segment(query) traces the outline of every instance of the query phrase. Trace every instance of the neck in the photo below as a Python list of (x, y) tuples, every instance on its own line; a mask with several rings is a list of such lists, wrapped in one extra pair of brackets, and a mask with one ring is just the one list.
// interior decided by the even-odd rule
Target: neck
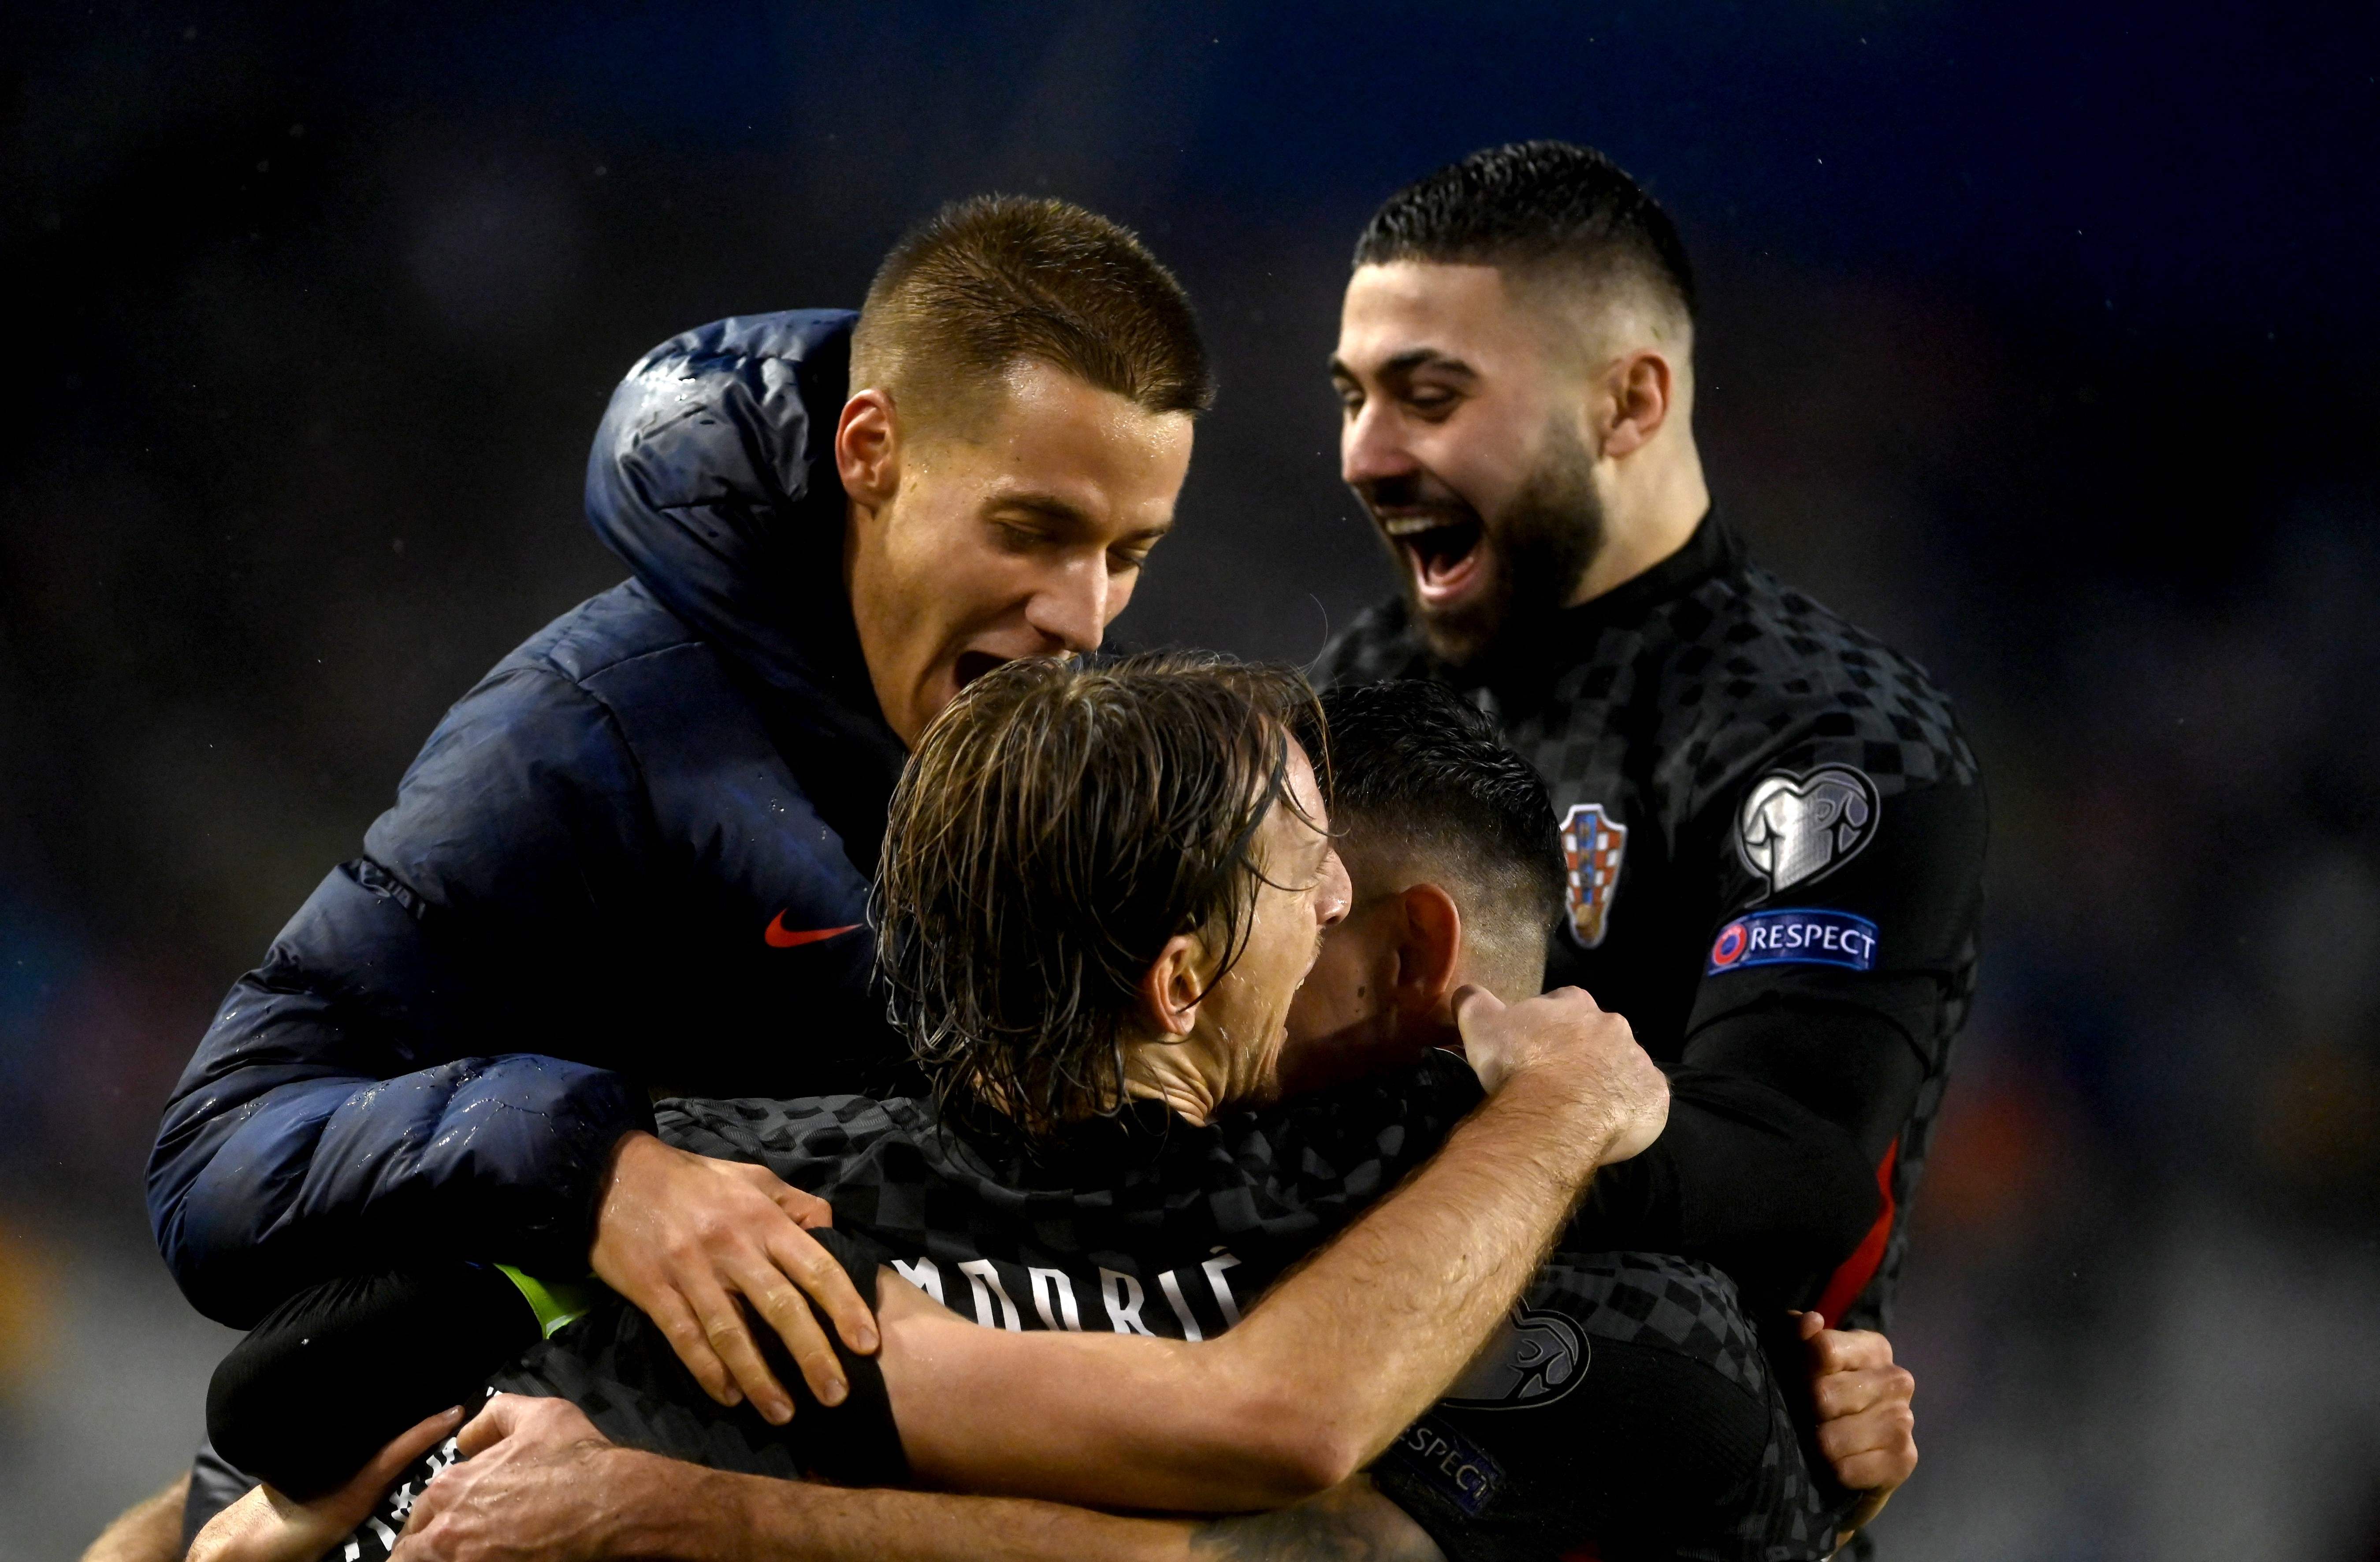
[(1126, 1052), (1124, 1089), (1128, 1097), (1158, 1100), (1189, 1122), (1204, 1126), (1220, 1112), (1225, 1094), (1221, 1082), (1200, 1067), (1200, 1054), (1195, 1037), (1134, 1044)]
[(1697, 450), (1689, 429), (1681, 428), (1618, 462), (1606, 462), (1595, 477), (1603, 505), (1604, 540), (1568, 605), (1575, 606), (1605, 594), (1658, 564), (1684, 546), (1709, 508), (1710, 500)]

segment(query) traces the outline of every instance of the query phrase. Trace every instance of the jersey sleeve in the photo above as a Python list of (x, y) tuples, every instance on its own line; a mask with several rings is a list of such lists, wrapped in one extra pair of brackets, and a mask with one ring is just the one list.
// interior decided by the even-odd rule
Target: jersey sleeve
[(1971, 768), (1913, 787), (1804, 750), (1802, 763), (1762, 764), (1719, 793), (1699, 819), (1683, 868), (1722, 885), (1673, 1081), (1670, 1125), (1647, 1154), (1598, 1178), (1586, 1219), (1600, 1239), (1708, 1256), (1744, 1280), (1763, 1304), (1844, 1306), (1864, 1286), (1893, 1223), (1894, 1167), (1925, 1082), (1939, 1077), (1971, 982), (1980, 910), (1985, 797)]
[(1397, 1439), (1371, 1469), (1376, 1484), (1427, 1531), (1451, 1562), (1579, 1555), (1723, 1557), (1772, 1562), (1827, 1556), (1845, 1495), (1807, 1455), (1786, 1397), (1728, 1277), (1709, 1266), (1658, 1253), (1561, 1253), (1549, 1260), (1504, 1326), (1443, 1399)]
[(619, 1134), (651, 1121), (642, 1091), (620, 1074), (565, 1058), (589, 1056), (604, 997), (618, 987), (604, 929), (630, 894), (643, 806), (632, 760), (598, 703), (567, 681), (531, 669), (492, 677), (451, 711), (403, 782), (397, 805), (372, 828), (366, 857), (333, 872), (227, 999), (170, 1098), (148, 1172), (149, 1210), (162, 1253), (194, 1306), (218, 1321), (245, 1327), (289, 1293), (338, 1274), (385, 1267), (389, 1255), (482, 1255), (564, 1275), (583, 1267), (601, 1178)]

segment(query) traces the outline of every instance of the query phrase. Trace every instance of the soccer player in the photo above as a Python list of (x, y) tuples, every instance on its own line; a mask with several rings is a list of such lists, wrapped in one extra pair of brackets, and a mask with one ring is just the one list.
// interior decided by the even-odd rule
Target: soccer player
[(1654, 200), (1597, 151), (1542, 140), (1482, 151), (1390, 196), (1359, 238), (1330, 371), (1342, 403), (1342, 473), (1379, 527), (1404, 592), (1360, 617), (1321, 656), (1318, 682), (1431, 677), (1466, 694), (1546, 780), (1567, 857), (1567, 902), (1547, 980), (1583, 987), (1621, 1014), (1672, 1077), (1673, 1112), (1655, 1147), (1596, 1181), (1591, 1212), (1599, 1242), (1710, 1257), (1739, 1280), (1755, 1307), (1808, 1306), (1863, 1326), (1882, 1321), (1902, 1255), (1903, 1222), (1973, 983), (1985, 815), (1977, 766), (1944, 697), (1919, 667), (1755, 566), (1711, 503), (1694, 437), (1694, 285), (1676, 228)]
[[(863, 1349), (874, 1328), (855, 1290), (798, 1224), (816, 1204), (762, 1173), (677, 1152), (652, 1136), (652, 1091), (796, 1094), (887, 1084), (904, 1051), (882, 1027), (863, 910), (888, 798), (909, 744), (965, 681), (1005, 659), (1094, 649), (1168, 527), (1211, 381), (1190, 307), (1176, 280), (1126, 231), (1060, 201), (984, 199), (944, 209), (891, 252), (858, 313), (823, 309), (722, 321), (665, 343), (634, 367), (613, 397), (589, 461), (588, 517), (633, 575), (534, 635), (447, 713), (354, 861), (333, 871), (225, 1002), (170, 1100), (148, 1174), (152, 1223), (167, 1265), (200, 1312), (244, 1328), (297, 1289), (400, 1255), (490, 1254), (552, 1275), (595, 1273), (658, 1321), (709, 1392), (783, 1419), (793, 1403), (753, 1341), (746, 1302), (830, 1399), (841, 1374), (802, 1293)], [(203, 1461), (192, 1513), (247, 1484)]]
[[(1282, 1010), (1347, 906), (1310, 775), (1287, 734), (1294, 681), (1206, 663), (1154, 660), (1096, 672), (1024, 667), (986, 679), (929, 733), (894, 811), (881, 902), (888, 955), (914, 1035), (942, 1056), (948, 1106), (857, 1101), (686, 1103), (662, 1114), (675, 1142), (769, 1165), (835, 1204), (839, 1248), (887, 1261), (882, 1380), (832, 1416), (807, 1410), (788, 1432), (711, 1410), (632, 1309), (584, 1323), (499, 1382), (570, 1395), (622, 1436), (735, 1470), (825, 1472), (1169, 1508), (1251, 1507), (1337, 1483), (1437, 1393), (1527, 1272), (1541, 1200), (1558, 1225), (1569, 1195), (1544, 1179), (1593, 1140), (1607, 1161), (1657, 1132), (1658, 1110), (1614, 1130), (1613, 1098), (1660, 1087), (1647, 1059), (1577, 993), (1503, 1008), (1474, 998), (1458, 1020), (1485, 1081), (1502, 1082), (1515, 1035), (1604, 1037), (1586, 1140), (1542, 1139), (1547, 1104), (1515, 1117), (1502, 1093), (1412, 1182), (1207, 1350), (1166, 1352), (1143, 1335), (1194, 1339), (1238, 1322), (1239, 1304), (1432, 1147), (1478, 1091), (1461, 1064), (1411, 1060), (1457, 1024), (1458, 978), (1534, 991), (1558, 881), (1541, 787), (1518, 761), (1425, 698), (1351, 705), (1350, 817), (1374, 877), (1355, 943), (1335, 963), (1330, 1034), (1306, 1022), (1303, 1048), (1361, 1048), (1404, 1072), (1262, 1115), (1232, 1110), (1272, 1093), (1292, 1027)], [(1351, 1489), (1284, 1523), (1402, 1530), (1409, 1555), (1497, 1555), (1579, 1543), (1721, 1545), (1720, 1555), (1815, 1556), (1831, 1546), (1784, 1411), (1720, 1277), (1676, 1260), (1562, 1253), (1536, 1279), (1524, 1310), (1380, 1469), (1378, 1492)], [(334, 1372), (351, 1346), (306, 1350), (325, 1326), (322, 1313), (276, 1321), (283, 1367)], [(651, 1483), (602, 1512), (653, 1524)], [(1047, 1330), (1094, 1332), (1037, 1348), (1010, 1335), (1034, 1314)], [(894, 1274), (938, 1298), (972, 1292), (973, 1325), (932, 1306)], [(405, 1350), (407, 1374), (435, 1370), (435, 1350)], [(890, 1409), (898, 1435), (856, 1418)]]

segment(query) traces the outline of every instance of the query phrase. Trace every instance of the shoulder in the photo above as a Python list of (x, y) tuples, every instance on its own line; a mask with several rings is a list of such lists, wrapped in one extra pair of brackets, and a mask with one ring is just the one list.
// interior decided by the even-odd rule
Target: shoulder
[(1427, 650), (1412, 625), (1407, 606), (1402, 598), (1393, 598), (1367, 608), (1328, 642), (1313, 666), (1311, 681), (1318, 690), (1422, 675), (1427, 666)]
[[(724, 676), (714, 649), (633, 580), (593, 597), (554, 619), (504, 658), (451, 708), (426, 745), (417, 769), (442, 753), (459, 749), (489, 760), (509, 754), (533, 754), (553, 761), (575, 761), (608, 753), (629, 764), (622, 720), (650, 703), (682, 704), (704, 683), (719, 684)], [(554, 778), (598, 781), (605, 772), (565, 763)]]
[(854, 1094), (789, 1098), (753, 1097), (732, 1099), (676, 1098), (660, 1103), (655, 1109), (658, 1134), (667, 1143), (696, 1154), (767, 1165), (800, 1186), (808, 1183), (786, 1173), (787, 1166), (819, 1167), (842, 1163), (886, 1139), (907, 1135), (907, 1115), (895, 1109), (902, 1105)]
[(1676, 1255), (1637, 1252), (1584, 1252), (1564, 1247), (1547, 1261), (1524, 1298), (1528, 1306), (1565, 1312), (1587, 1322), (1590, 1334), (1693, 1353), (1718, 1366), (1741, 1386), (1756, 1391), (1762, 1351), (1732, 1280), (1713, 1265)]
[(1314, 1091), (1275, 1105), (1222, 1120), (1224, 1150), (1241, 1171), (1305, 1198), (1319, 1193), (1362, 1195), (1385, 1188), (1433, 1153), (1452, 1127), (1479, 1104), (1483, 1094), (1472, 1067), (1454, 1054), (1433, 1050), (1413, 1065)]
[(1671, 778), (1699, 794), (1728, 789), (1764, 769), (1802, 770), (1837, 765), (1858, 769), (1885, 794), (1937, 785), (1973, 786), (1979, 770), (1950, 701), (1922, 666), (1811, 598), (1755, 566), (1713, 577), (1673, 605), (1666, 613), (1676, 638), (1668, 652), (1663, 706), (1683, 730), (1672, 760), (1681, 773)]
[(572, 685), (582, 688), (611, 672), (661, 653), (705, 647), (701, 638), (635, 581), (628, 581), (586, 600), (544, 625), (490, 671), (490, 681), (513, 673), (528, 673), (528, 686)]

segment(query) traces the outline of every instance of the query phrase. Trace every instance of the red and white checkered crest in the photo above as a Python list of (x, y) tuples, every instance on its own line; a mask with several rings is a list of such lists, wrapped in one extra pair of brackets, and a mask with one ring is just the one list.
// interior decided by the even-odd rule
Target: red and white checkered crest
[(1561, 822), (1560, 838), (1567, 876), (1566, 894), (1571, 932), (1582, 948), (1597, 948), (1605, 937), (1611, 900), (1620, 876), (1628, 829), (1608, 817), (1601, 805), (1583, 804), (1572, 806)]

